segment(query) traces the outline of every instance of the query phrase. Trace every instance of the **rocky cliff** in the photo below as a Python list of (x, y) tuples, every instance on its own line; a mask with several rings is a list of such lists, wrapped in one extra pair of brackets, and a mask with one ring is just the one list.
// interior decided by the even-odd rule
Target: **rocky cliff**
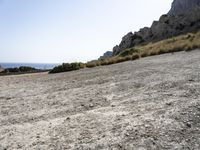
[(122, 51), (128, 48), (135, 46), (139, 44), (145, 43), (153, 41), (157, 41), (171, 37), (200, 29), (200, 0), (175, 0), (173, 1), (171, 9), (168, 14), (162, 15), (159, 20), (160, 21), (155, 21), (153, 22), (151, 27), (145, 27), (134, 33), (131, 32), (124, 36), (122, 39), (121, 43), (113, 48), (113, 55), (116, 55)]
[(173, 1), (171, 9), (168, 14), (173, 15), (178, 15), (184, 13), (184, 12), (192, 9), (198, 6), (200, 6), (200, 0), (174, 0), (174, 3)]

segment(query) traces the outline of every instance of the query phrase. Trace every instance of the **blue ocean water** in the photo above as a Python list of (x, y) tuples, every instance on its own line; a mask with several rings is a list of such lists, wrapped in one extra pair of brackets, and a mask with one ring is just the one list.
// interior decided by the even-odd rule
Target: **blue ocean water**
[(60, 64), (53, 64), (39, 63), (0, 63), (0, 65), (4, 68), (13, 68), (22, 66), (26, 66), (33, 67), (37, 69), (51, 69)]

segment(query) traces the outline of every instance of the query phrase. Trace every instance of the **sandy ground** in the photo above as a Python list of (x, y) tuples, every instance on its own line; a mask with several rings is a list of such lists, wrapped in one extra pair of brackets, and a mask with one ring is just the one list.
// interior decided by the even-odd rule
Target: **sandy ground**
[(116, 150), (153, 150), (167, 149), (185, 150), (200, 150), (200, 51), (196, 50), (191, 52), (182, 52), (145, 58), (135, 61), (131, 61), (114, 65), (81, 70), (72, 72), (50, 75), (46, 73), (0, 77), (0, 150), (9, 150), (20, 149), (27, 150), (31, 149), (44, 150), (60, 150), (64, 149), (87, 150), (97, 150), (101, 149)]

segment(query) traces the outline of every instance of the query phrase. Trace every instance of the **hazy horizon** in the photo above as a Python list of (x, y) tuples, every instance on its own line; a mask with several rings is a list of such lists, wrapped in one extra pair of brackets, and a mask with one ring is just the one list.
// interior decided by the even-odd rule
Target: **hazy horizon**
[(158, 20), (161, 15), (167, 13), (171, 7), (172, 0), (161, 1), (157, 0), (146, 1), (146, 0), (98, 0), (93, 1), (89, 0), (82, 1), (74, 0), (28, 0), (0, 0), (0, 62), (5, 63), (57, 63), (79, 61), (83, 62), (97, 58), (105, 52), (109, 50), (111, 51), (114, 46), (120, 43), (122, 37), (130, 31), (134, 32), (145, 26), (150, 26), (154, 20)]

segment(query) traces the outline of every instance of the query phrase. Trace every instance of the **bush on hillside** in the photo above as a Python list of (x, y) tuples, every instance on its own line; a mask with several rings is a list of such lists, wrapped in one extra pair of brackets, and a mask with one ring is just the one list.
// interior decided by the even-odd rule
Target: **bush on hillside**
[(22, 73), (33, 72), (37, 70), (38, 69), (36, 69), (32, 67), (24, 66), (22, 66), (18, 68), (17, 67), (13, 68), (8, 68), (4, 69), (3, 73)]
[(48, 73), (55, 73), (66, 72), (76, 70), (78, 70), (85, 67), (86, 66), (82, 63), (78, 63), (74, 62), (76, 63), (64, 63), (61, 65), (55, 67)]
[(6, 68), (4, 71), (4, 73), (13, 73), (20, 72), (19, 68)]
[(20, 68), (19, 66), (19, 71), (22, 72), (29, 72), (37, 70), (36, 69), (32, 67), (25, 66), (21, 66)]

